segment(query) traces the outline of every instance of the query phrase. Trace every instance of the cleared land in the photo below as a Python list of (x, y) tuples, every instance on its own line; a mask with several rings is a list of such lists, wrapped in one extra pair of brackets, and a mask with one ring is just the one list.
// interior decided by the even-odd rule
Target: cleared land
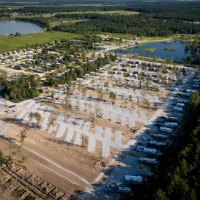
[(43, 32), (45, 33), (31, 34), (25, 35), (14, 37), (16, 36), (1, 36), (0, 39), (0, 53), (15, 49), (27, 47), (25, 46), (27, 45), (44, 44), (54, 40), (67, 39), (71, 39), (80, 37), (80, 35), (62, 32)]

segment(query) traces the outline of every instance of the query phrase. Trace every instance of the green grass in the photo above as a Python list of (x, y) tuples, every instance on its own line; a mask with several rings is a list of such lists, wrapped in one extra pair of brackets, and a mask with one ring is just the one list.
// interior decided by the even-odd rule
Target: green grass
[(182, 42), (187, 42), (191, 41), (191, 36), (184, 35), (180, 37), (180, 35), (178, 34), (174, 34), (174, 35), (163, 37), (148, 37), (144, 36), (140, 37), (140, 40), (146, 40), (146, 41), (139, 44), (139, 46), (142, 45), (147, 44), (158, 41), (164, 41), (172, 39), (177, 40), (184, 41)]
[(140, 50), (140, 51), (145, 52), (153, 52), (157, 49), (155, 47), (153, 48), (145, 48)]
[[(83, 14), (90, 13), (105, 14), (116, 14), (120, 15), (118, 14), (127, 15), (132, 15), (139, 14), (139, 12), (131, 11), (118, 10), (116, 11), (84, 11), (80, 12)], [(77, 12), (61, 12), (58, 14), (77, 14)]]
[(176, 49), (166, 47), (165, 49), (164, 47), (164, 50), (169, 51), (176, 51)]
[(0, 53), (6, 52), (10, 50), (13, 50), (18, 48), (22, 48), (26, 47), (27, 43), (29, 45), (33, 45), (37, 43), (40, 44), (44, 44), (54, 40), (67, 39), (79, 38), (80, 36), (80, 35), (62, 32), (45, 32), (43, 33), (33, 34), (29, 34), (16, 37), (14, 36), (0, 36)]
[(117, 38), (128, 39), (132, 39), (133, 37), (134, 36), (130, 34), (126, 34), (114, 33), (107, 33), (103, 32), (100, 34), (98, 35), (109, 35), (111, 37)]

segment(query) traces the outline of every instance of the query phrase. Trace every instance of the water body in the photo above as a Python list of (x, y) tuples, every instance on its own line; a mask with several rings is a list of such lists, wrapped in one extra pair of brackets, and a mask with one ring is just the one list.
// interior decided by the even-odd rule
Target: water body
[(15, 34), (17, 32), (23, 35), (23, 34), (38, 33), (44, 32), (44, 29), (41, 27), (33, 23), (28, 22), (16, 21), (3, 21), (1, 22), (0, 23), (0, 35), (6, 35)]
[[(183, 59), (181, 58), (187, 58), (185, 57), (189, 56), (190, 52), (187, 52), (187, 54), (184, 50), (187, 43), (185, 42), (177, 41), (173, 40), (169, 42), (154, 42), (147, 44), (142, 45), (137, 48), (132, 48), (124, 50), (118, 49), (112, 50), (112, 52), (120, 53), (125, 54), (131, 53), (135, 53), (142, 56), (153, 57), (164, 59), (171, 59), (177, 62), (179, 62)], [(153, 52), (144, 52), (141, 50), (146, 48), (155, 48), (157, 49)], [(176, 51), (168, 51), (163, 49), (166, 48), (174, 49)]]

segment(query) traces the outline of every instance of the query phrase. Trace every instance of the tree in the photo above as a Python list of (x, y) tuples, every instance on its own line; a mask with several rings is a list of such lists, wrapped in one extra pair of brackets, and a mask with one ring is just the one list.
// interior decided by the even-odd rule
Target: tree
[(110, 93), (109, 97), (114, 105), (116, 98), (116, 94), (114, 92), (110, 92)]
[(3, 70), (0, 70), (0, 85), (5, 85), (7, 80), (7, 72)]
[(26, 129), (22, 129), (21, 131), (20, 129), (20, 136), (19, 134), (20, 140), (19, 141), (21, 145), (23, 144), (25, 137), (26, 139), (27, 130)]
[(108, 92), (109, 84), (109, 82), (107, 80), (104, 84), (104, 88), (105, 87), (107, 92)]
[(2, 166), (3, 162), (3, 154), (0, 150), (0, 168)]
[(83, 147), (87, 147), (88, 143), (88, 137), (84, 136), (82, 136), (82, 145)]
[(96, 113), (92, 112), (90, 114), (90, 118), (89, 119), (92, 124), (93, 129), (96, 122), (97, 122)]
[(37, 112), (36, 111), (33, 115), (37, 122), (37, 127), (39, 125), (41, 118), (41, 117), (40, 113)]
[(57, 123), (56, 122), (56, 118), (54, 117), (50, 117), (48, 125), (49, 127), (52, 126), (53, 127), (53, 131), (54, 131), (54, 127), (55, 127)]
[(164, 191), (163, 191), (159, 188), (154, 195), (154, 199), (157, 200), (169, 200), (166, 195)]
[(32, 120), (34, 117), (34, 113), (32, 112), (30, 112), (29, 117), (29, 121), (33, 121)]
[(6, 93), (5, 96), (5, 109), (7, 106), (7, 100), (9, 100), (9, 97)]
[(53, 89), (51, 92), (51, 98), (53, 101), (55, 94), (54, 90)]
[(83, 93), (83, 97), (84, 99), (87, 91), (87, 88), (86, 87), (82, 87), (81, 89), (82, 95)]
[(97, 99), (98, 97), (98, 101), (99, 100), (103, 98), (104, 94), (103, 90), (102, 89), (98, 89), (97, 91), (98, 95)]
[(72, 110), (72, 106), (71, 103), (70, 98), (66, 97), (63, 101), (62, 104), (62, 108), (66, 111), (71, 111)]

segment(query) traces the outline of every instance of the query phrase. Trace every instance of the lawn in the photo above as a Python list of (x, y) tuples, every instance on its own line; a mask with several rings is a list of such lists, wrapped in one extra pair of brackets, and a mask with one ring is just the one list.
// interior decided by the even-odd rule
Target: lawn
[(26, 47), (27, 43), (29, 45), (33, 45), (37, 43), (40, 44), (44, 44), (54, 40), (66, 39), (70, 39), (82, 37), (80, 35), (62, 32), (44, 32), (46, 33), (30, 34), (24, 35), (16, 37), (17, 36), (0, 36), (0, 53), (6, 52), (10, 50), (14, 50), (14, 49)]
[(103, 32), (100, 34), (98, 35), (109, 35), (111, 37), (117, 38), (128, 39), (126, 40), (131, 39), (132, 39), (134, 35), (128, 34), (113, 33), (107, 33)]
[[(90, 13), (105, 14), (116, 14), (120, 15), (118, 14), (127, 15), (132, 15), (139, 14), (139, 12), (131, 11), (118, 10), (114, 11), (85, 11), (79, 12), (83, 14)], [(77, 12), (60, 12), (60, 14), (77, 14)]]

